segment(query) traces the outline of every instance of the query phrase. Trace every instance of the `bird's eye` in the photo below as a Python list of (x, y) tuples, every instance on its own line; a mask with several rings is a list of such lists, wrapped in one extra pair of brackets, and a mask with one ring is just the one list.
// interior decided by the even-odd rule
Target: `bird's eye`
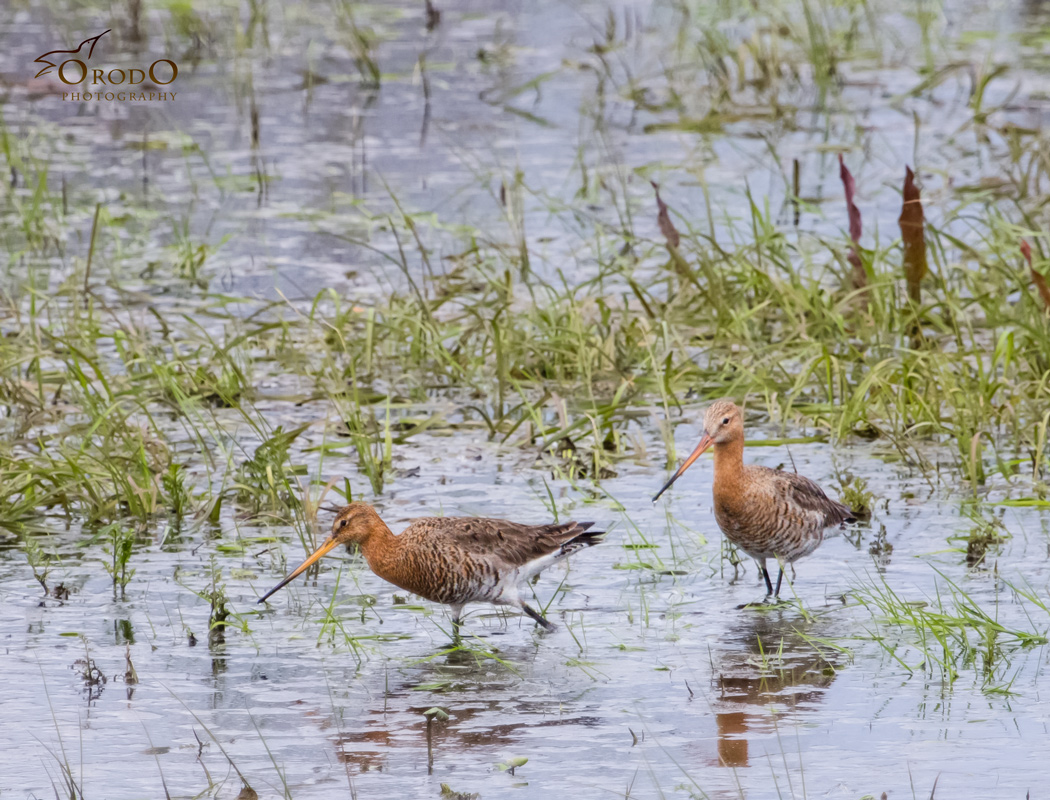
[(348, 520), (344, 518), (339, 521), (339, 523), (338, 527), (340, 528), (344, 528), (347, 524)]
[(727, 417), (723, 419), (722, 424), (725, 425), (729, 423), (729, 418)]

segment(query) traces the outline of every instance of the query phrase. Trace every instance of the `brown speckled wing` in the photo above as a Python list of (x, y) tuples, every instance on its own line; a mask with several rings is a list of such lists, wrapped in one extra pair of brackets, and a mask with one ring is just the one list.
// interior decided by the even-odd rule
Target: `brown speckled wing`
[(401, 533), (398, 554), (387, 562), (371, 564), (373, 570), (392, 583), (433, 601), (461, 605), (468, 602), (497, 599), (506, 579), (519, 575), (519, 570), (542, 568), (544, 556), (549, 564), (579, 548), (597, 543), (604, 533), (588, 531), (592, 523), (573, 523), (531, 526), (499, 519), (450, 517), (418, 519)]
[(470, 556), (481, 557), (494, 557), (508, 567), (517, 567), (562, 549), (569, 551), (576, 548), (572, 546), (578, 539), (580, 546), (594, 544), (604, 532), (588, 532), (594, 522), (539, 525), (526, 525), (502, 519), (482, 518), (449, 517), (445, 518), (425, 518), (417, 520), (400, 535), (412, 538), (419, 536), (432, 540), (439, 539)]
[(776, 470), (770, 470), (775, 476), (776, 491), (783, 499), (800, 510), (809, 514), (819, 515), (823, 522), (823, 527), (829, 527), (843, 523), (856, 521), (849, 508), (829, 498), (818, 484), (806, 477), (793, 473)]

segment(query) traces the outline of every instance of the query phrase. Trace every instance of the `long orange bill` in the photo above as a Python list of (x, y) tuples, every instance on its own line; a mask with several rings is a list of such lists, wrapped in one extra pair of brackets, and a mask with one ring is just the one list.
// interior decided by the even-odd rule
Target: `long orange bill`
[(669, 480), (652, 499), (654, 503), (699, 457), (699, 456), (709, 448), (713, 442), (712, 438), (705, 432), (702, 437), (698, 445), (682, 465)]
[(333, 537), (330, 537), (319, 547), (291, 573), (257, 601), (257, 604), (261, 604), (271, 596), (301, 574), (309, 567), (336, 547), (338, 543)]

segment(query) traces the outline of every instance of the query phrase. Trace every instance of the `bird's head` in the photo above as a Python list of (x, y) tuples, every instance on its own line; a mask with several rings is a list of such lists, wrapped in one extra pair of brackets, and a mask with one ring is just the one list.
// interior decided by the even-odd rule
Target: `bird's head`
[(333, 546), (341, 544), (362, 544), (374, 530), (377, 522), (381, 524), (379, 516), (372, 506), (363, 502), (354, 502), (340, 509), (332, 523), (329, 540), (336, 542)]
[(363, 502), (354, 502), (342, 508), (334, 519), (330, 534), (322, 544), (284, 579), (256, 602), (261, 603), (301, 574), (308, 568), (339, 545), (348, 544), (361, 545), (383, 523), (373, 507)]
[(709, 438), (710, 442), (717, 445), (743, 438), (744, 432), (742, 410), (732, 402), (727, 400), (719, 400), (712, 404), (705, 414), (702, 439)]
[(742, 441), (744, 436), (743, 417), (741, 409), (731, 401), (719, 400), (712, 404), (705, 414), (701, 438), (698, 445), (678, 470), (653, 498), (653, 503), (712, 445), (721, 445), (738, 440)]

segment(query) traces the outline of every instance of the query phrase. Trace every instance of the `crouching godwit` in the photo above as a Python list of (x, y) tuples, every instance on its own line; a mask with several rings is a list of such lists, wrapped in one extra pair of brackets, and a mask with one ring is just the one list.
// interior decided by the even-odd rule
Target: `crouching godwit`
[[(713, 443), (714, 447), (714, 510), (717, 523), (727, 538), (759, 563), (769, 595), (779, 596), (785, 563), (791, 563), (812, 553), (823, 541), (825, 528), (857, 520), (852, 511), (846, 506), (829, 498), (815, 482), (797, 474), (743, 463), (744, 429), (741, 410), (732, 402), (721, 400), (714, 403), (705, 414), (703, 432), (700, 443), (673, 476), (653, 498), (654, 503)], [(780, 569), (775, 591), (766, 566), (766, 559), (778, 558)]]
[(399, 535), (394, 535), (372, 506), (357, 501), (338, 511), (329, 536), (307, 559), (259, 600), (260, 604), (340, 544), (357, 544), (372, 571), (392, 584), (432, 601), (451, 605), (454, 632), (458, 632), (463, 608), (469, 602), (487, 602), (519, 609), (550, 631), (557, 628), (520, 598), (519, 585), (575, 551), (598, 543), (606, 532), (589, 530), (593, 522), (540, 525), (526, 525), (501, 519), (457, 517), (416, 519)]

